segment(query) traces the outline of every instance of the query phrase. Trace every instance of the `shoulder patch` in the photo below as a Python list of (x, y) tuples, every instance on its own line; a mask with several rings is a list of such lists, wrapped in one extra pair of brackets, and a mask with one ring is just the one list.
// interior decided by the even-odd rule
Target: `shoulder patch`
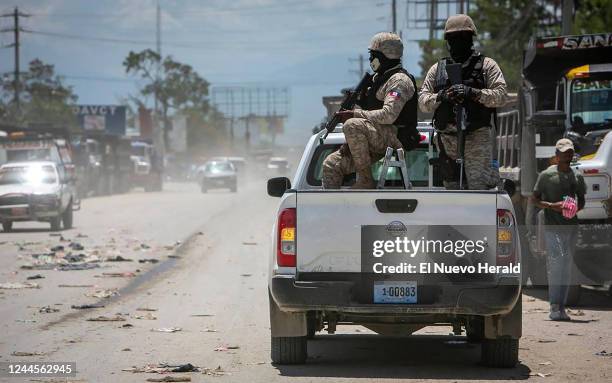
[(392, 98), (395, 99), (400, 99), (401, 95), (402, 94), (398, 91), (400, 90), (391, 90), (387, 95)]

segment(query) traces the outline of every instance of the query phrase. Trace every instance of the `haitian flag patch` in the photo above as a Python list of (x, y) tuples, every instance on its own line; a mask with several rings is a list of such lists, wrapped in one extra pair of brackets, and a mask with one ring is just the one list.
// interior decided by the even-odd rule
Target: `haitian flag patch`
[(400, 98), (400, 93), (397, 91), (393, 90), (388, 93), (388, 96), (392, 98), (397, 100), (398, 99)]

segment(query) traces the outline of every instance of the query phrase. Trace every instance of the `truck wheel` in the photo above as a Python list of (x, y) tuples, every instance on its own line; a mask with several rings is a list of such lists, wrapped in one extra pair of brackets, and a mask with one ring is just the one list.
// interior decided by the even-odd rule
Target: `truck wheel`
[(579, 285), (570, 285), (568, 291), (566, 302), (566, 305), (573, 306), (575, 306), (579, 304), (581, 293), (581, 286)]
[(12, 231), (13, 222), (11, 221), (6, 221), (2, 222), (3, 231), (5, 232), (9, 232)]
[(62, 221), (64, 229), (71, 229), (73, 225), (73, 208), (72, 201), (70, 201), (66, 209), (62, 215)]
[(468, 321), (465, 326), (466, 330), (466, 334), (468, 342), (473, 343), (479, 343), (483, 341), (484, 337), (484, 319), (481, 317), (477, 317)]
[(272, 363), (277, 364), (302, 364), (305, 362), (307, 355), (307, 339), (306, 335), (301, 337), (271, 337), (271, 355)]
[(481, 346), (482, 360), (483, 364), (489, 367), (504, 368), (514, 368), (518, 362), (518, 358), (519, 340), (510, 338), (499, 338), (497, 339), (484, 339)]
[(51, 231), (57, 231), (61, 230), (61, 220), (62, 216), (61, 215), (56, 217), (51, 218), (50, 224), (51, 226)]

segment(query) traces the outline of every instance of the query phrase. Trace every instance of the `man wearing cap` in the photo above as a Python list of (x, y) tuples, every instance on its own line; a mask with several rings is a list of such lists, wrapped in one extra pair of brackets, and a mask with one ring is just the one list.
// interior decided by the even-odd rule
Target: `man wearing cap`
[(347, 143), (331, 154), (323, 161), (322, 182), (325, 189), (337, 189), (341, 187), (344, 176), (356, 172), (356, 181), (352, 188), (359, 189), (372, 189), (375, 185), (370, 166), (384, 156), (387, 147), (409, 149), (418, 143), (416, 81), (402, 66), (403, 45), (399, 36), (393, 33), (382, 32), (375, 35), (372, 39), (369, 47), (371, 68), (375, 73), (365, 93), (360, 96), (357, 109), (338, 112), (343, 123), (343, 132)]
[[(460, 14), (449, 17), (446, 22), (444, 35), (450, 55), (434, 64), (428, 71), (419, 96), (419, 106), (423, 112), (434, 112), (433, 124), (438, 134), (436, 142), (440, 158), (445, 186), (449, 189), (459, 189), (459, 169), (456, 163), (458, 149), (454, 105), (461, 103), (465, 106), (465, 123), (466, 131), (465, 138), (464, 169), (467, 188), (479, 190), (495, 187), (499, 182), (499, 173), (492, 160), (493, 146), (492, 118), (495, 108), (503, 105), (507, 93), (506, 84), (501, 70), (496, 62), (473, 49), (473, 38), (477, 32), (474, 23), (468, 15)], [(453, 63), (462, 63), (462, 84), (450, 85), (445, 65)]]
[(546, 245), (550, 311), (550, 320), (571, 320), (565, 311), (565, 307), (569, 286), (571, 282), (571, 271), (576, 239), (578, 221), (576, 212), (582, 209), (585, 203), (586, 185), (582, 175), (574, 172), (570, 166), (574, 153), (573, 143), (568, 139), (564, 138), (557, 141), (556, 148), (555, 164), (540, 173), (535, 185), (532, 200), (535, 205), (544, 210), (545, 224), (545, 239)]

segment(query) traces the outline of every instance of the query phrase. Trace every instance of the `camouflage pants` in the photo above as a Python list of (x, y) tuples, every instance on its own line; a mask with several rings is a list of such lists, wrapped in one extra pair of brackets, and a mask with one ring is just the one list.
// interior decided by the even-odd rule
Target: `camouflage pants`
[[(499, 181), (499, 170), (492, 167), (492, 156), (493, 144), (492, 129), (488, 127), (483, 127), (469, 133), (465, 137), (465, 151), (464, 166), (467, 185), (467, 188), (471, 190), (484, 190), (492, 188), (498, 185)], [(457, 135), (441, 134), (440, 136), (446, 152), (451, 159), (457, 160)], [(459, 189), (459, 182), (444, 180), (444, 186), (448, 189)]]
[(323, 186), (327, 189), (337, 189), (341, 187), (345, 175), (353, 173), (357, 170), (368, 168), (375, 162), (383, 157), (387, 147), (391, 147), (395, 149), (403, 147), (397, 138), (397, 128), (391, 125), (376, 125), (365, 119), (359, 118), (351, 118), (344, 123), (343, 130), (348, 146), (350, 150), (340, 149), (330, 154), (323, 162), (322, 177)]

